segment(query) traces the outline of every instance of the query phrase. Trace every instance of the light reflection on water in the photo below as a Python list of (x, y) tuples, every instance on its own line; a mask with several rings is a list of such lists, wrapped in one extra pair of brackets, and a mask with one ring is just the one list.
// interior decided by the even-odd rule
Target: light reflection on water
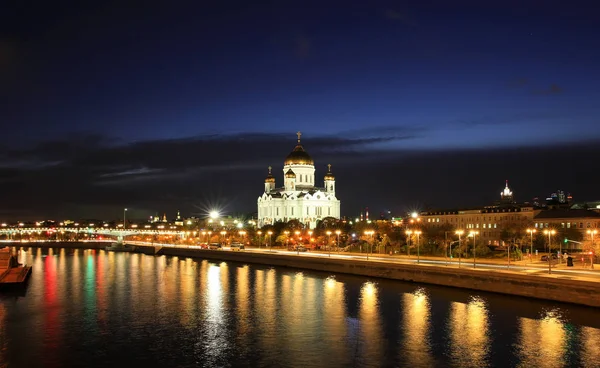
[(600, 358), (600, 314), (597, 310), (484, 294), (474, 295), (468, 291), (434, 287), (419, 287), (412, 284), (345, 276), (231, 263), (108, 252), (97, 250), (34, 249), (31, 253), (34, 270), (25, 296), (0, 294), (0, 366), (58, 367), (84, 364), (89, 367), (122, 366), (195, 366), (218, 367), (256, 366), (261, 367), (371, 367), (394, 366), (425, 367), (479, 367), (508, 366), (531, 367), (596, 367)]
[(412, 293), (406, 293), (402, 295), (403, 301), (403, 305), (401, 310), (403, 314), (402, 319), (402, 328), (401, 333), (402, 339), (400, 342), (402, 346), (400, 359), (406, 362), (407, 366), (414, 367), (429, 367), (433, 366), (433, 360), (431, 354), (431, 343), (430, 338), (431, 330), (430, 326), (431, 322), (431, 314), (429, 300), (429, 296), (424, 288), (420, 288)]

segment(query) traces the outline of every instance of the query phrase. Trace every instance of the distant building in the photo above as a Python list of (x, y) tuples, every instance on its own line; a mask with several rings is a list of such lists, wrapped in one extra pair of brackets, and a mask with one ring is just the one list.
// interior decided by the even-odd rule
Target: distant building
[(258, 213), (258, 228), (267, 225), (271, 225), (277, 222), (285, 222), (295, 219), (299, 221), (309, 228), (315, 228), (318, 221), (328, 217), (340, 218), (340, 200), (336, 198), (336, 187), (335, 178), (331, 170), (331, 165), (328, 165), (328, 171), (325, 175), (323, 187), (315, 187), (315, 168), (313, 159), (304, 149), (300, 142), (301, 133), (297, 132), (298, 138), (297, 145), (284, 161), (283, 172), (283, 180), (284, 186), (277, 188), (275, 178), (271, 172), (271, 166), (265, 180), (264, 191), (257, 201)]
[(463, 229), (467, 232), (472, 231), (479, 231), (478, 235), (483, 242), (492, 246), (502, 245), (501, 236), (503, 229), (516, 228), (524, 229), (529, 227), (539, 229), (551, 228), (578, 229), (585, 238), (587, 230), (600, 228), (600, 206), (597, 210), (583, 209), (569, 209), (568, 205), (572, 199), (571, 195), (566, 195), (560, 190), (555, 195), (557, 206), (550, 206), (546, 209), (534, 206), (536, 200), (531, 204), (516, 204), (513, 193), (506, 182), (506, 186), (500, 194), (500, 200), (495, 205), (479, 207), (421, 212), (423, 226), (449, 226), (455, 229)]

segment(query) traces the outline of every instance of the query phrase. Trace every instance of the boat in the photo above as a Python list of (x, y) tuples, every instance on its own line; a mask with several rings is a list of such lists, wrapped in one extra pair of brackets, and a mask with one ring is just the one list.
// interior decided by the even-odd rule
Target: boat
[(123, 252), (134, 252), (136, 248), (134, 245), (131, 245), (125, 244), (121, 242), (115, 242), (105, 248), (106, 251)]
[(7, 248), (0, 249), (0, 288), (11, 287), (25, 285), (28, 280), (32, 270), (32, 266), (27, 266), (25, 262), (26, 257), (22, 257), (23, 264), (19, 264), (17, 257), (12, 253), (11, 249), (7, 247)]

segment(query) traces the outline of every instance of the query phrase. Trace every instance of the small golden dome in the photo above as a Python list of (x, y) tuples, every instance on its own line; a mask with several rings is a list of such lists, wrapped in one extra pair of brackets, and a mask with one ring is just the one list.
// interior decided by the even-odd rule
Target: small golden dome
[(270, 165), (269, 168), (268, 166), (269, 171), (268, 175), (265, 180), (265, 183), (275, 183), (275, 179), (272, 175), (271, 170), (272, 169)]
[(324, 180), (328, 181), (332, 181), (336, 179), (331, 171), (331, 164), (328, 164), (328, 173), (325, 175)]

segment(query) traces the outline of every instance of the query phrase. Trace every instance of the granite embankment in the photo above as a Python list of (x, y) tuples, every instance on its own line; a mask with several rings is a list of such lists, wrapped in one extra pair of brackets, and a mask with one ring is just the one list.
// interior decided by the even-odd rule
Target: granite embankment
[(234, 252), (222, 250), (202, 250), (164, 247), (157, 253), (163, 255), (262, 264), (280, 267), (285, 267), (390, 279), (469, 289), (490, 292), (585, 305), (595, 307), (600, 307), (600, 282), (570, 279), (546, 274), (532, 275), (513, 273), (509, 272), (427, 265), (417, 265), (360, 260), (351, 260), (320, 257), (301, 256), (248, 252)]

